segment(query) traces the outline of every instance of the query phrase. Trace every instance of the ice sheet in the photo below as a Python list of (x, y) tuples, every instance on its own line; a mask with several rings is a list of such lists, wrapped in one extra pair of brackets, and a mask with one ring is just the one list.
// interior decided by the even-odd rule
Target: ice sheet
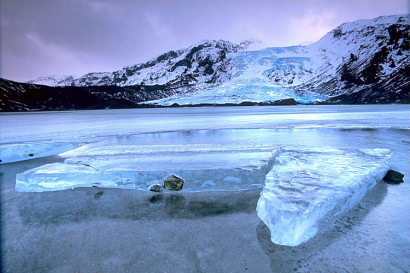
[(69, 189), (77, 187), (90, 187), (94, 186), (116, 188), (128, 188), (142, 190), (148, 190), (149, 185), (162, 182), (164, 178), (172, 174), (182, 177), (185, 181), (183, 191), (219, 191), (242, 190), (262, 187), (266, 175), (272, 167), (274, 157), (280, 149), (273, 147), (258, 147), (215, 145), (148, 145), (140, 146), (134, 145), (100, 146), (95, 147), (96, 143), (60, 155), (67, 158), (64, 163), (55, 163), (42, 166), (17, 175), (16, 180), (16, 191), (49, 191)]
[(0, 164), (8, 163), (26, 160), (43, 157), (54, 155), (73, 149), (78, 147), (78, 143), (74, 142), (41, 142), (37, 143), (29, 143), (9, 144), (5, 144), (0, 146)]
[(300, 148), (296, 150), (286, 149), (276, 158), (274, 167), (267, 175), (264, 187), (257, 205), (257, 213), (260, 219), (269, 227), (271, 234), (271, 241), (276, 244), (291, 246), (297, 246), (315, 236), (321, 229), (330, 225), (333, 220), (351, 208), (361, 200), (369, 189), (373, 188), (376, 183), (381, 180), (388, 169), (392, 153), (387, 149), (363, 149), (359, 150), (330, 148)]

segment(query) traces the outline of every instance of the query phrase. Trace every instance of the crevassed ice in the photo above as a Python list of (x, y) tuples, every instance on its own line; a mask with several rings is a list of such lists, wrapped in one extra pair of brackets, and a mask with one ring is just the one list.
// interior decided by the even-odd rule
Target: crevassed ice
[(369, 189), (373, 188), (376, 183), (381, 180), (389, 168), (390, 161), (392, 154), (389, 149), (363, 149), (359, 150), (324, 148), (303, 148), (298, 150), (286, 149), (277, 157), (273, 168), (267, 175), (264, 187), (257, 205), (257, 213), (259, 217), (268, 227), (271, 233), (271, 241), (276, 244), (291, 246), (297, 246), (315, 236), (322, 227), (327, 226), (335, 219), (359, 202)]
[(37, 143), (30, 143), (8, 144), (0, 145), (0, 164), (5, 163), (9, 163), (27, 160), (37, 158), (49, 156), (58, 154), (78, 147), (78, 142), (46, 142), (48, 143), (40, 142)]
[(147, 190), (149, 185), (162, 182), (164, 178), (172, 174), (182, 177), (185, 181), (183, 191), (197, 191), (242, 190), (262, 187), (266, 175), (272, 167), (274, 157), (280, 149), (273, 147), (257, 147), (196, 144), (198, 145), (118, 145), (101, 147), (90, 145), (60, 155), (67, 158), (64, 163), (56, 163), (44, 165), (17, 175), (16, 180), (16, 191), (50, 191), (93, 186)]
[(300, 84), (305, 83), (311, 79), (314, 75), (313, 71), (322, 64), (322, 56), (316, 57), (317, 51), (299, 46), (294, 47), (278, 48), (267, 48), (262, 50), (241, 52), (235, 54), (231, 56), (234, 66), (232, 78), (218, 86), (197, 90), (190, 90), (190, 92), (179, 94), (166, 98), (150, 101), (145, 103), (156, 103), (162, 105), (171, 105), (175, 103), (182, 105), (191, 104), (212, 103), (239, 103), (247, 101), (258, 102), (265, 102), (293, 98), (298, 102), (307, 103), (318, 100), (326, 99), (326, 96), (316, 94), (305, 91), (302, 96), (298, 95), (294, 92), (293, 87)]

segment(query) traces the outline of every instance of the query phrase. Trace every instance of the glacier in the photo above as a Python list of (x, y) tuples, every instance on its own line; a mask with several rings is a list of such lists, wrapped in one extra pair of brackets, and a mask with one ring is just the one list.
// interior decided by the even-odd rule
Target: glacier
[(78, 187), (90, 187), (95, 186), (100, 187), (133, 189), (147, 191), (151, 184), (162, 183), (165, 177), (174, 174), (184, 179), (185, 183), (182, 191), (186, 192), (201, 191), (226, 191), (252, 189), (262, 187), (266, 175), (271, 169), (275, 155), (281, 150), (276, 147), (256, 147), (197, 144), (199, 145), (120, 145), (108, 146), (93, 143), (59, 155), (67, 159), (62, 163), (54, 163), (45, 165), (17, 174), (15, 190), (23, 192), (33, 192), (52, 191), (70, 189)]
[(296, 149), (286, 149), (276, 158), (274, 167), (267, 175), (263, 189), (256, 208), (258, 216), (270, 229), (271, 241), (276, 244), (290, 246), (298, 246), (313, 237), (325, 227), (329, 227), (333, 221), (355, 205), (364, 197), (367, 191), (374, 187), (376, 183), (382, 179), (389, 168), (392, 152), (387, 149), (361, 149), (357, 150), (332, 148), (300, 148)]
[(182, 105), (208, 103), (218, 104), (233, 103), (240, 103), (248, 101), (257, 102), (270, 102), (292, 98), (301, 103), (310, 103), (327, 99), (327, 96), (321, 95), (317, 93), (305, 91), (304, 93), (299, 95), (294, 92), (293, 87), (309, 80), (312, 76), (315, 69), (321, 65), (317, 61), (322, 59), (312, 57), (318, 54), (316, 49), (307, 48), (300, 46), (293, 46), (282, 48), (268, 48), (256, 51), (245, 51), (227, 54), (234, 66), (230, 70), (231, 79), (215, 87), (203, 88), (198, 88), (166, 98), (145, 102), (148, 104), (171, 105), (175, 103)]

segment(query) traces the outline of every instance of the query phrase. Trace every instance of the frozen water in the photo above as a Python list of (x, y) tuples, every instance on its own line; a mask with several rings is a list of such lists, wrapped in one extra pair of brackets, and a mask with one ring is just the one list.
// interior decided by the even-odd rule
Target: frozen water
[[(381, 180), (389, 168), (391, 153), (389, 149), (359, 149), (321, 148), (308, 148), (304, 146), (288, 146), (284, 149), (269, 145), (259, 145), (247, 146), (235, 144), (136, 145), (130, 140), (131, 145), (125, 145), (126, 141), (106, 141), (90, 144), (59, 154), (65, 159), (64, 163), (54, 163), (38, 167), (17, 175), (16, 180), (16, 191), (31, 192), (51, 191), (94, 186), (102, 187), (134, 189), (146, 191), (151, 184), (162, 183), (163, 179), (173, 173), (185, 179), (184, 192), (201, 191), (221, 191), (244, 190), (264, 187), (258, 202), (257, 211), (258, 215), (270, 229), (272, 242), (283, 245), (296, 246), (315, 236), (322, 226), (329, 226), (329, 222), (352, 207), (362, 199), (368, 190)], [(123, 142), (122, 145), (106, 145), (115, 142)]]
[(382, 179), (388, 169), (392, 153), (387, 149), (362, 149), (358, 150), (331, 148), (300, 148), (296, 150), (288, 148), (276, 158), (274, 167), (267, 175), (264, 187), (257, 205), (257, 213), (259, 217), (270, 229), (272, 242), (280, 245), (297, 246), (315, 236), (322, 226), (329, 226), (333, 220), (351, 208), (361, 200), (369, 189)]
[[(15, 191), (15, 172), (23, 172), (45, 162), (54, 162), (55, 158), (30, 160), (16, 164), (0, 165), (2, 193), (2, 238), (5, 247), (6, 271), (29, 271), (32, 267), (42, 271), (74, 271), (88, 265), (91, 271), (99, 264), (112, 260), (112, 254), (123, 257), (118, 268), (131, 268), (128, 261), (135, 260), (134, 252), (146, 253), (155, 264), (159, 249), (163, 254), (176, 245), (183, 250), (178, 255), (187, 259), (177, 262), (188, 266), (174, 270), (183, 271), (197, 263), (197, 258), (191, 259), (193, 249), (210, 249), (201, 260), (212, 260), (211, 268), (221, 269), (220, 264), (214, 265), (214, 260), (230, 260), (226, 267), (233, 265), (238, 258), (252, 258), (254, 267), (248, 267), (248, 271), (270, 271), (291, 272), (301, 266), (303, 271), (333, 271), (338, 268), (353, 272), (379, 271), (384, 272), (405, 272), (409, 265), (409, 105), (353, 105), (313, 106), (286, 107), (249, 107), (138, 109), (17, 113), (0, 113), (0, 143), (5, 144), (39, 141), (89, 141), (109, 137), (104, 146), (131, 145), (207, 144), (260, 146), (281, 144), (285, 146), (294, 144), (312, 147), (388, 148), (394, 151), (391, 167), (405, 174), (405, 182), (399, 186), (378, 183), (360, 204), (337, 222), (336, 229), (316, 237), (299, 247), (282, 247), (271, 244), (267, 227), (259, 223), (255, 208), (258, 196), (253, 191), (239, 194), (228, 193), (182, 194), (186, 202), (179, 212), (179, 202), (168, 204), (174, 195), (166, 195), (162, 201), (154, 204), (146, 201), (146, 195), (140, 192), (121, 190), (81, 189), (57, 192), (24, 194)], [(244, 271), (243, 263), (237, 263), (237, 272)], [(180, 236), (167, 240), (168, 233)], [(87, 253), (94, 253), (91, 259), (84, 259)], [(185, 236), (195, 231), (201, 236)], [(98, 201), (92, 195), (103, 193)], [(215, 182), (207, 181), (204, 186), (212, 186)], [(107, 244), (111, 246), (108, 254), (105, 248)], [(235, 241), (234, 251), (229, 243)], [(45, 248), (51, 255), (44, 255)], [(67, 261), (67, 251), (71, 255)], [(126, 236), (117, 236), (125, 232)]]
[[(269, 168), (264, 169), (264, 174), (251, 174), (257, 176), (256, 182), (250, 180), (251, 171), (244, 167), (240, 171), (234, 167), (236, 161), (225, 161), (226, 169), (222, 169), (217, 162), (222, 162), (216, 154), (238, 159), (243, 158), (254, 159), (256, 163), (270, 157), (263, 155), (267, 150), (277, 146), (298, 144), (310, 147), (332, 146), (337, 147), (367, 148), (388, 147), (395, 150), (396, 163), (408, 154), (403, 152), (402, 143), (408, 143), (408, 105), (362, 105), (360, 106), (320, 106), (266, 107), (187, 108), (114, 110), (0, 114), (0, 141), (3, 146), (17, 147), (16, 143), (36, 140), (38, 144), (75, 141), (82, 142), (96, 142), (62, 154), (66, 162), (43, 166), (18, 175), (16, 189), (22, 191), (41, 191), (94, 186), (147, 189), (147, 184), (153, 181), (161, 180), (171, 172), (172, 166), (184, 164), (193, 168), (179, 171), (189, 171), (196, 176), (203, 176), (203, 180), (184, 187), (183, 191), (200, 191), (228, 189), (234, 190), (261, 187)], [(147, 175), (136, 184), (135, 175), (140, 167), (146, 165), (153, 169), (141, 169), (146, 174), (155, 172), (154, 167), (169, 168), (165, 173), (156, 172), (156, 176), (151, 178)], [(214, 177), (192, 164), (195, 160), (212, 165)], [(276, 165), (267, 177), (266, 188), (260, 202), (266, 197), (272, 175), (281, 165)], [(300, 158), (312, 159), (313, 154), (308, 150), (300, 148), (293, 150), (300, 153)], [(362, 152), (352, 151), (352, 154), (360, 154), (377, 164), (378, 156), (373, 157)], [(317, 229), (328, 220), (327, 216), (334, 212), (330, 212), (318, 221)], [(322, 163), (327, 168), (317, 169), (321, 171), (332, 170), (338, 171), (337, 167)], [(337, 163), (337, 153), (329, 156), (328, 162)], [(341, 174), (340, 181), (349, 180), (346, 171)], [(280, 158), (284, 159), (291, 152), (287, 150)], [(364, 179), (364, 175), (356, 174), (355, 179)], [(306, 170), (312, 171), (314, 164), (308, 165)], [(222, 170), (216, 179), (215, 170)], [(202, 156), (213, 153), (215, 158)], [(238, 183), (238, 176), (246, 177)], [(61, 180), (63, 172), (67, 180)], [(185, 178), (186, 174), (176, 173)], [(260, 165), (268, 166), (271, 162)]]
[(268, 107), (217, 107), (150, 109), (134, 109), (112, 110), (47, 112), (19, 113), (0, 113), (0, 143), (8, 144), (26, 141), (89, 141), (103, 137), (112, 136), (129, 135), (143, 133), (179, 131), (185, 130), (250, 129), (309, 128), (390, 128), (409, 129), (409, 105), (356, 105), (312, 106)]
[(164, 178), (172, 174), (182, 177), (185, 181), (183, 191), (222, 191), (251, 189), (261, 187), (267, 174), (271, 169), (275, 155), (280, 149), (273, 147), (256, 147), (216, 145), (146, 145), (142, 146), (132, 145), (102, 146), (97, 147), (93, 144), (60, 155), (67, 158), (64, 163), (55, 163), (42, 166), (17, 175), (16, 180), (16, 191), (49, 191), (69, 189), (77, 187), (90, 187), (94, 186), (114, 188), (124, 188), (142, 190), (147, 190), (150, 184), (162, 183)]
[(76, 148), (79, 145), (75, 142), (45, 142), (41, 143), (28, 143), (8, 144), (0, 145), (0, 164), (8, 163), (26, 160), (43, 157), (54, 155)]

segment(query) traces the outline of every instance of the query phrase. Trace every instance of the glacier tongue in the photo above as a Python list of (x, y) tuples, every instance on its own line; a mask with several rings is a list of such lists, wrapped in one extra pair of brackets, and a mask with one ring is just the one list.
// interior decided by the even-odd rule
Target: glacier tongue
[(361, 200), (369, 189), (373, 188), (376, 183), (381, 180), (389, 168), (389, 164), (392, 154), (389, 149), (364, 149), (358, 150), (326, 148), (304, 148), (300, 149), (286, 149), (276, 158), (274, 167), (267, 175), (264, 188), (257, 205), (257, 213), (259, 217), (268, 227), (271, 233), (271, 241), (276, 244), (291, 246), (297, 246), (313, 237), (323, 228), (330, 225), (333, 220), (351, 208)]
[(55, 163), (41, 166), (17, 175), (15, 191), (32, 191), (37, 192), (69, 189), (77, 187), (90, 187), (94, 186), (116, 188), (123, 188), (143, 190), (148, 190), (149, 185), (162, 182), (164, 178), (172, 174), (182, 177), (185, 181), (183, 191), (223, 191), (252, 189), (262, 187), (266, 175), (272, 167), (274, 157), (280, 149), (271, 146), (267, 147), (255, 147), (231, 145), (212, 145), (202, 144), (180, 145), (128, 145), (96, 146), (92, 144), (60, 155), (67, 158), (64, 163)]

